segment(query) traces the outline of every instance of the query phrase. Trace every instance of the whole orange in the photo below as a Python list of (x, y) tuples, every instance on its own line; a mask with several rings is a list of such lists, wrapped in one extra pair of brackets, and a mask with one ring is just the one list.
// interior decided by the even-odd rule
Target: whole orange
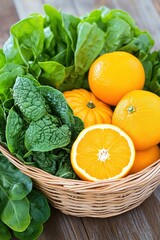
[(135, 90), (126, 94), (119, 102), (115, 108), (112, 119), (112, 124), (116, 125), (122, 129), (130, 136), (134, 143), (136, 150), (144, 150), (153, 146), (160, 142), (160, 97), (154, 93), (143, 90)]
[(107, 53), (99, 57), (94, 61), (89, 70), (88, 78), (89, 84), (91, 90), (95, 95), (98, 98), (107, 104), (115, 106), (125, 94), (132, 90), (143, 89), (145, 80), (145, 74), (143, 66), (140, 60), (133, 55), (129, 53), (122, 51), (114, 51), (116, 52)]
[(150, 148), (145, 150), (137, 151), (135, 153), (135, 158), (134, 163), (129, 173), (136, 173), (151, 165), (153, 163), (159, 159), (160, 159), (160, 149), (158, 145), (156, 145)]

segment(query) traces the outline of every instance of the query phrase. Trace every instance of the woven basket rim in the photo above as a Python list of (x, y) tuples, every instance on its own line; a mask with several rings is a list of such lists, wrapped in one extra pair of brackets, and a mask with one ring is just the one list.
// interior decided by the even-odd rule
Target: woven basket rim
[[(147, 177), (148, 178), (154, 177), (154, 175), (158, 172), (160, 172), (160, 159), (159, 159), (155, 162), (149, 166), (142, 170), (134, 174), (130, 174), (125, 177), (118, 179), (111, 179), (101, 180), (94, 182), (87, 181), (76, 179), (78, 180), (72, 179), (68, 179), (59, 177), (51, 174), (37, 167), (23, 163), (21, 160), (17, 159), (14, 155), (10, 153), (8, 149), (0, 144), (0, 152), (5, 156), (19, 169), (23, 172), (24, 172), (32, 178), (34, 178), (35, 175), (35, 179), (38, 178), (42, 180), (47, 178), (48, 182), (48, 184), (52, 184), (53, 181), (55, 185), (56, 183), (59, 185), (69, 186), (66, 188), (74, 189), (79, 186), (82, 189), (87, 189), (87, 190), (91, 189), (91, 190), (95, 188), (95, 187), (99, 187), (99, 188), (107, 186), (107, 188), (112, 188), (113, 184), (118, 186), (126, 184), (125, 188), (128, 188), (132, 185), (143, 183)], [(160, 176), (159, 178), (159, 184), (160, 182)], [(127, 187), (127, 183), (129, 183), (128, 185)]]

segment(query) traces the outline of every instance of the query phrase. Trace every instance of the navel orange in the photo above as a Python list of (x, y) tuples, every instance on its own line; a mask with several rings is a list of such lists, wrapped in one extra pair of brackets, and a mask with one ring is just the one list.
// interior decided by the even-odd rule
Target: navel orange
[(98, 98), (107, 104), (115, 106), (125, 94), (132, 90), (143, 89), (145, 80), (145, 74), (143, 66), (139, 59), (133, 55), (129, 53), (122, 51), (114, 51), (116, 52), (107, 53), (99, 57), (94, 61), (89, 70), (88, 78), (89, 84), (91, 90), (95, 95)]
[(136, 150), (144, 150), (153, 146), (160, 142), (160, 97), (153, 93), (143, 90), (134, 90), (125, 95), (120, 101), (113, 112), (112, 123), (122, 129), (130, 136), (134, 143)]
[(74, 90), (66, 91), (65, 90), (64, 95), (67, 102), (72, 109), (75, 116), (77, 116), (83, 120), (85, 127), (87, 127), (95, 124), (106, 123), (111, 123), (111, 120), (113, 112), (110, 106), (102, 101), (95, 97), (93, 93), (84, 89), (72, 89)]
[(111, 124), (97, 124), (86, 128), (81, 132), (73, 144), (71, 151), (71, 163), (74, 170), (81, 179), (85, 180), (94, 181), (108, 179), (115, 179), (120, 178), (126, 175), (129, 171), (134, 163), (135, 151), (134, 145), (130, 137), (123, 131), (118, 127)]
[(133, 165), (129, 173), (134, 174), (132, 173), (136, 173), (151, 165), (153, 163), (159, 159), (160, 159), (160, 149), (158, 145), (156, 145), (148, 149), (139, 151), (136, 151), (135, 156), (135, 160)]

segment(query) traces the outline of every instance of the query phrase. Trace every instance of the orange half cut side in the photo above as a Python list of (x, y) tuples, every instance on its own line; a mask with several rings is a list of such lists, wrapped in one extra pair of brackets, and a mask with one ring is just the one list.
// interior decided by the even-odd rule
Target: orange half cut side
[(74, 170), (79, 177), (84, 180), (94, 181), (108, 179), (115, 179), (120, 178), (124, 176), (128, 173), (132, 166), (134, 162), (135, 156), (135, 150), (134, 145), (130, 137), (122, 130), (118, 127), (111, 124), (97, 124), (86, 128), (81, 132), (75, 141), (72, 147), (71, 152), (71, 163)]

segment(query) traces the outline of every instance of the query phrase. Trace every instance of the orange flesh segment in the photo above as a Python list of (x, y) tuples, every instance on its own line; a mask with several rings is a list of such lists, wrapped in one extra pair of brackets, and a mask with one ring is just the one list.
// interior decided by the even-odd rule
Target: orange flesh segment
[(90, 131), (86, 132), (85, 136), (79, 142), (76, 149), (76, 163), (78, 167), (82, 169), (82, 172), (85, 171), (85, 173), (92, 177), (98, 180), (99, 179), (117, 178), (119, 174), (120, 175), (124, 173), (121, 172), (128, 172), (127, 167), (130, 169), (133, 164), (134, 158), (133, 150), (134, 146), (132, 144), (130, 146), (127, 139), (118, 132), (114, 130), (109, 128), (103, 129), (97, 129), (97, 128)]

